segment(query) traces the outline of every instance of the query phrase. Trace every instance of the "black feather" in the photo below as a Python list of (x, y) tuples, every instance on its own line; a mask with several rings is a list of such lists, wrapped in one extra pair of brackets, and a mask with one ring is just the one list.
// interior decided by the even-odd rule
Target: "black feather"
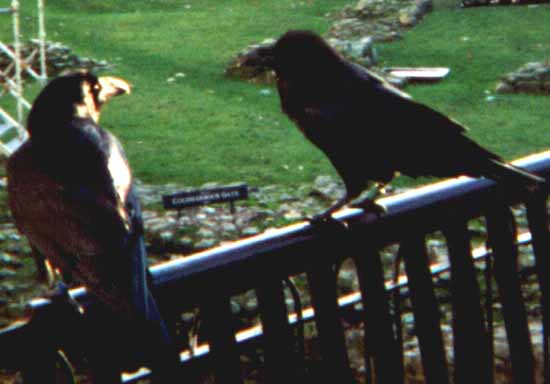
[(326, 154), (345, 183), (347, 191), (346, 200), (356, 198), (371, 182), (388, 183), (398, 172), (413, 177), (425, 176), (448, 177), (466, 175), (477, 177), (483, 176), (528, 189), (535, 185), (542, 183), (544, 179), (506, 163), (497, 155), (484, 148), (465, 135), (466, 130), (463, 126), (435, 110), (414, 101), (406, 94), (371, 72), (342, 58), (320, 37), (308, 31), (288, 31), (269, 50), (263, 47), (263, 52), (269, 51), (269, 62), (276, 74), (282, 110), (293, 121), (306, 137)]

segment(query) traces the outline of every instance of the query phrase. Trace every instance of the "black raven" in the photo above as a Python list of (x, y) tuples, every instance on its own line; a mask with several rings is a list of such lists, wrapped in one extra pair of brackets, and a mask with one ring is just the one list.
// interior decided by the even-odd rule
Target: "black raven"
[[(425, 176), (450, 177), (461, 175), (477, 177), (481, 176), (531, 189), (545, 180), (507, 163), (497, 155), (485, 149), (463, 134), (467, 131), (463, 126), (431, 108), (411, 100), (410, 96), (394, 87), (385, 80), (365, 69), (342, 58), (320, 37), (310, 31), (288, 31), (273, 44), (255, 49), (242, 58), (241, 64), (274, 70), (283, 112), (292, 120), (306, 137), (325, 153), (343, 180), (346, 188), (346, 196), (316, 218), (321, 219), (330, 217), (331, 213), (358, 196), (373, 182), (375, 194), (398, 173), (413, 177)], [(356, 203), (360, 206), (381, 209), (374, 204), (371, 197)]]
[[(95, 323), (108, 327), (118, 323), (123, 325), (110, 333), (104, 330), (97, 334), (116, 336), (126, 327), (143, 331), (140, 338), (165, 347), (175, 356), (172, 343), (148, 285), (147, 270), (140, 205), (134, 190), (130, 167), (121, 145), (115, 136), (98, 125), (100, 109), (110, 97), (130, 93), (130, 86), (125, 80), (113, 77), (97, 77), (88, 71), (79, 71), (54, 78), (35, 99), (27, 121), (27, 128), (30, 138), (7, 160), (8, 200), (17, 227), (28, 239), (33, 249), (46, 259), (63, 274), (84, 285), (97, 302)], [(109, 353), (109, 347), (104, 345), (104, 353)], [(121, 380), (118, 372), (118, 378), (112, 378), (113, 382)], [(174, 366), (177, 357), (172, 357)]]

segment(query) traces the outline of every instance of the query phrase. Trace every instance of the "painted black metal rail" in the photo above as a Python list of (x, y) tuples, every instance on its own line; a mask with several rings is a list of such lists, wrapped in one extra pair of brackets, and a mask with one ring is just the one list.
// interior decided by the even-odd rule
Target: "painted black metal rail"
[[(494, 277), (502, 310), (498, 317), (503, 319), (508, 338), (513, 383), (535, 383), (536, 366), (518, 268), (518, 237), (515, 220), (510, 207), (519, 204), (526, 205), (529, 234), (520, 234), (520, 242), (532, 243), (540, 293), (540, 311), (544, 327), (542, 376), (550, 378), (548, 344), (550, 314), (548, 305), (550, 265), (546, 260), (550, 247), (548, 220), (548, 191), (529, 193), (499, 186), (490, 181), (458, 178), (379, 200), (389, 211), (382, 219), (355, 209), (340, 211), (334, 216), (347, 226), (335, 225), (320, 229), (301, 223), (151, 267), (155, 294), (169, 323), (173, 323), (182, 312), (200, 308), (202, 321), (208, 330), (209, 346), (202, 345), (191, 354), (188, 350), (182, 352), (182, 379), (173, 382), (191, 382), (195, 370), (210, 369), (217, 383), (243, 383), (240, 354), (251, 349), (262, 351), (262, 381), (268, 383), (317, 381), (322, 379), (340, 383), (354, 383), (357, 378), (351, 368), (341, 319), (350, 309), (364, 326), (366, 382), (403, 383), (405, 379), (400, 306), (391, 292), (407, 289), (426, 383), (494, 383), (493, 314), (492, 299), (481, 288), (475, 262), (484, 256), (473, 250), (468, 225), (470, 220), (484, 216), (487, 225), (489, 254), (494, 265)], [(81, 316), (48, 299), (36, 299), (29, 304), (30, 320), (0, 331), (0, 368), (20, 369), (27, 382), (53, 383), (59, 375), (59, 349), (69, 356), (86, 354), (81, 342)], [(304, 318), (314, 322), (319, 342), (319, 363), (306, 362), (297, 350), (294, 329), (297, 315), (289, 314), (284, 297), (284, 280), (296, 274), (306, 274), (312, 306), (303, 311)], [(450, 272), (454, 361), (448, 361), (441, 329), (441, 305), (436, 296), (434, 275)], [(262, 326), (239, 331), (230, 307), (231, 296), (255, 289)], [(361, 292), (338, 298), (337, 267), (348, 257), (355, 262)], [(399, 244), (398, 254), (404, 263), (406, 276), (396, 283), (386, 281), (380, 251), (391, 244)], [(443, 232), (448, 249), (448, 261), (440, 265), (429, 265), (426, 247), (426, 236), (436, 231)], [(516, 164), (550, 178), (550, 151), (519, 160)], [(88, 299), (83, 289), (71, 290), (72, 296), (86, 306)], [(124, 382), (133, 382), (149, 373), (144, 370), (124, 377)], [(148, 362), (130, 361), (128, 367), (135, 368)], [(484, 284), (490, 287), (493, 277), (491, 272)], [(358, 303), (362, 304), (362, 311), (353, 311)]]

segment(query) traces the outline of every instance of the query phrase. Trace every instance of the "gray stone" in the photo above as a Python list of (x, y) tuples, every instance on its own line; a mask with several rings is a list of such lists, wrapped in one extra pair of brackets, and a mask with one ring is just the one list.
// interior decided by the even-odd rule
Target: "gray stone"
[(0, 280), (3, 279), (10, 278), (15, 276), (18, 274), (14, 271), (9, 269), (0, 269)]
[(216, 209), (213, 207), (205, 206), (200, 208), (200, 211), (203, 213), (211, 215), (216, 213)]
[(411, 6), (403, 8), (399, 12), (399, 21), (403, 27), (412, 27), (416, 25), (422, 18), (422, 17), (433, 9), (433, 5), (431, 0), (416, 0)]
[(0, 264), (2, 264), (6, 266), (14, 268), (18, 268), (22, 266), (22, 263), (18, 260), (11, 256), (3, 252), (0, 252)]
[(225, 222), (221, 224), (220, 229), (225, 233), (229, 233), (236, 232), (237, 230), (237, 228), (235, 224), (229, 222)]
[(550, 94), (550, 62), (528, 62), (518, 69), (504, 76), (503, 77), (496, 87), (496, 92), (501, 93), (511, 93), (546, 94)]
[(244, 308), (247, 312), (251, 312), (253, 313), (257, 311), (258, 309), (258, 302), (257, 298), (255, 294), (249, 295), (247, 294), (245, 298), (244, 304)]
[(199, 236), (201, 238), (214, 238), (215, 236), (215, 234), (213, 230), (205, 228), (200, 228), (198, 232), (197, 231), (197, 236)]
[(17, 241), (21, 240), (21, 236), (15, 233), (12, 233), (8, 235), (8, 239), (10, 240)]
[(515, 88), (522, 92), (536, 94), (540, 93), (542, 90), (541, 84), (539, 81), (535, 80), (529, 81), (531, 80), (525, 80), (520, 83), (519, 87)]
[(358, 63), (367, 67), (371, 67), (377, 64), (377, 55), (373, 44), (375, 40), (370, 36), (365, 36), (356, 40), (342, 40), (335, 38), (330, 38), (326, 40), (330, 45), (344, 56)]
[(249, 227), (247, 227), (242, 230), (242, 235), (245, 236), (252, 236), (258, 234), (260, 231), (257, 227), (253, 226)]
[(232, 314), (235, 315), (241, 314), (240, 313), (242, 309), (241, 305), (236, 300), (232, 299), (230, 302)]
[(267, 194), (272, 193), (276, 191), (281, 189), (282, 188), (278, 185), (266, 185), (268, 186), (264, 186), (258, 189), (258, 193), (261, 194)]
[(178, 239), (178, 245), (179, 245), (186, 248), (192, 248), (194, 243), (193, 239), (190, 237), (188, 236), (184, 236)]
[(357, 40), (369, 36), (375, 41), (391, 41), (400, 38), (404, 29), (409, 28), (417, 24), (423, 17), (426, 14), (432, 10), (432, 0), (360, 0), (354, 5), (347, 6), (338, 14), (337, 19), (333, 24), (328, 32), (328, 36), (342, 40)]
[(145, 227), (151, 232), (161, 232), (172, 229), (174, 228), (175, 220), (171, 218), (161, 217), (156, 217), (156, 218), (149, 220), (145, 222)]
[(293, 221), (305, 218), (304, 217), (304, 216), (300, 210), (290, 208), (288, 211), (284, 212), (283, 216), (285, 220), (292, 221)]
[[(79, 56), (71, 52), (70, 48), (57, 42), (46, 41), (46, 47), (47, 67), (46, 69), (49, 76), (55, 76), (65, 70), (72, 69), (87, 69), (93, 71), (99, 71), (109, 69), (115, 66), (104, 60), (98, 60)], [(23, 57), (28, 57), (38, 48), (39, 42), (36, 38), (23, 43), (21, 47)], [(7, 66), (11, 64), (11, 59), (4, 53), (0, 51), (0, 70), (5, 70)], [(40, 72), (39, 61), (35, 59), (31, 61), (30, 65), (36, 72)], [(23, 76), (28, 76), (27, 72), (23, 71)], [(13, 49), (14, 46), (9, 47)]]
[(344, 189), (342, 185), (338, 183), (330, 176), (324, 175), (320, 175), (315, 179), (310, 195), (320, 198), (326, 201), (332, 201), (337, 199), (344, 194)]
[(338, 279), (340, 288), (343, 290), (343, 293), (347, 293), (351, 292), (357, 288), (356, 284), (357, 280), (357, 274), (352, 270), (341, 270), (339, 273)]
[[(356, 4), (345, 7), (337, 16), (326, 36), (328, 43), (337, 51), (348, 59), (364, 66), (369, 67), (376, 65), (377, 61), (376, 53), (373, 45), (374, 41), (390, 41), (400, 38), (404, 29), (416, 25), (426, 14), (432, 10), (432, 0), (360, 0)], [(230, 62), (225, 71), (226, 76), (258, 83), (272, 84), (275, 80), (274, 72), (260, 67), (244, 65), (242, 58), (252, 50), (259, 47), (273, 44), (276, 39), (270, 38), (259, 43), (250, 45), (237, 54)], [(267, 92), (261, 90), (262, 94), (269, 95), (271, 91)]]
[(501, 81), (497, 86), (495, 90), (498, 93), (509, 93), (514, 92), (514, 87), (509, 83), (505, 81)]
[(291, 202), (299, 200), (300, 199), (296, 196), (289, 193), (282, 193), (279, 197), (278, 201), (279, 200), (281, 202)]
[(205, 228), (212, 229), (210, 230), (215, 230), (220, 227), (217, 220), (213, 219), (206, 218), (201, 220), (201, 225)]
[(218, 242), (215, 238), (204, 238), (195, 244), (195, 248), (198, 250), (206, 249), (214, 247)]
[(12, 295), (19, 291), (20, 291), (20, 287), (17, 285), (12, 281), (8, 280), (1, 283), (0, 284), (0, 292), (1, 294), (5, 294)]
[(166, 242), (170, 241), (174, 238), (174, 234), (173, 231), (164, 231), (160, 233), (159, 236), (162, 240), (162, 241)]
[(142, 218), (144, 221), (148, 221), (149, 220), (157, 217), (157, 213), (155, 211), (145, 210), (143, 211), (142, 212)]

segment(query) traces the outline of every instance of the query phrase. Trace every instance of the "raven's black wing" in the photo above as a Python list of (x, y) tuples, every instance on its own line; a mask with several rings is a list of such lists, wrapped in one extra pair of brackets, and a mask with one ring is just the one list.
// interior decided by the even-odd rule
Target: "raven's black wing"
[(297, 113), (294, 119), (309, 139), (326, 153), (345, 180), (352, 180), (346, 184), (358, 184), (362, 174), (364, 180), (389, 181), (396, 171), (412, 177), (424, 176), (453, 177), (459, 175), (484, 176), (498, 180), (504, 179), (528, 184), (542, 182), (540, 178), (507, 164), (497, 155), (479, 145), (465, 135), (466, 128), (441, 113), (414, 101), (406, 94), (364, 69), (351, 63), (342, 62), (343, 69), (335, 81), (318, 83), (318, 89), (310, 91), (310, 97), (305, 98), (301, 110), (303, 115)]

